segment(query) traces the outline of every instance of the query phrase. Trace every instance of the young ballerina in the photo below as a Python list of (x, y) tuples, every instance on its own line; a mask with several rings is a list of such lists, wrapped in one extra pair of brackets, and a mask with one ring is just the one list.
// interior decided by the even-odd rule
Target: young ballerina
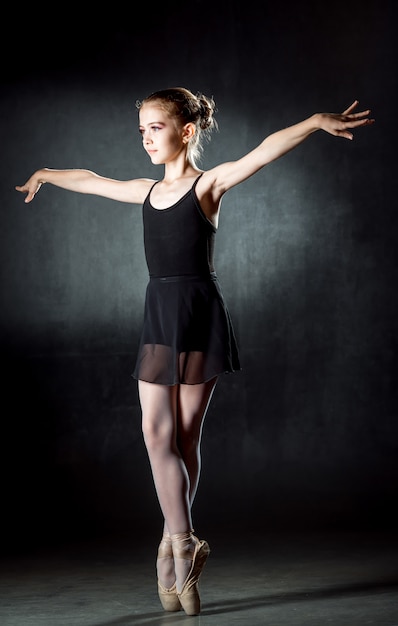
[(238, 350), (229, 314), (220, 289), (213, 262), (214, 245), (222, 198), (227, 191), (299, 145), (316, 131), (321, 130), (338, 137), (353, 139), (351, 130), (372, 124), (369, 110), (354, 112), (358, 104), (356, 100), (341, 114), (318, 113), (296, 124), (269, 135), (254, 149), (235, 161), (225, 162), (204, 172), (198, 165), (204, 141), (216, 127), (214, 100), (202, 94), (195, 94), (184, 88), (171, 88), (153, 93), (137, 104), (143, 146), (153, 164), (164, 165), (164, 175), (159, 181), (143, 178), (124, 181), (104, 177), (85, 169), (60, 170), (44, 168), (37, 171), (21, 186), (16, 186), (16, 190), (26, 194), (25, 202), (30, 203), (43, 184), (48, 183), (71, 191), (107, 197), (115, 201), (143, 205), (144, 245), (149, 274), (145, 303), (143, 328), (133, 377), (137, 378), (142, 415), (142, 429), (157, 495), (164, 519), (163, 534), (157, 554), (158, 595), (165, 611), (184, 610), (187, 615), (198, 615), (201, 609), (198, 582), (210, 550), (206, 541), (198, 539), (194, 533), (191, 510), (197, 489), (200, 472), (200, 446), (203, 423), (219, 374), (240, 370)]

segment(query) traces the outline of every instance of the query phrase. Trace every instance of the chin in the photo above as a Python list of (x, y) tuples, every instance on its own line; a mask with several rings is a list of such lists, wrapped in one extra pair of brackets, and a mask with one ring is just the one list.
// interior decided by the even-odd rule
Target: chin
[(150, 157), (152, 164), (157, 165), (162, 163), (158, 156), (156, 155), (150, 155)]

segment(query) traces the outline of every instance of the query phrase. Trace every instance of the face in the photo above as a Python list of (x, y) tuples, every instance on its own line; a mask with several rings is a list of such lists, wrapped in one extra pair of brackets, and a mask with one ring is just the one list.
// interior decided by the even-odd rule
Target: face
[(173, 118), (168, 115), (165, 111), (155, 104), (146, 104), (141, 107), (139, 114), (139, 130), (142, 136), (143, 146), (146, 151), (149, 155), (153, 164), (164, 164), (176, 158), (184, 147), (182, 130), (179, 130)]

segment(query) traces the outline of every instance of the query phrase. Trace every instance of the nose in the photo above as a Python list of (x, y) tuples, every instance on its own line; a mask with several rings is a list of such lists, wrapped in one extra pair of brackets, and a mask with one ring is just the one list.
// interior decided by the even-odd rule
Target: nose
[(142, 136), (143, 143), (146, 144), (150, 143), (152, 140), (148, 131), (143, 131)]

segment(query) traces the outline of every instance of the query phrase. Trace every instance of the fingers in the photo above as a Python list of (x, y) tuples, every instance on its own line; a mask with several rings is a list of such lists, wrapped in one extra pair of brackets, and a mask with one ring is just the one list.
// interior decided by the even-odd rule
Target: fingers
[[(354, 138), (353, 134), (347, 129), (355, 129), (360, 127), (367, 126), (373, 124), (375, 120), (370, 118), (362, 119), (352, 119), (353, 115), (350, 120), (344, 121), (342, 127), (336, 132), (337, 136), (345, 138), (351, 140)], [(364, 112), (365, 114), (368, 112)]]
[(371, 110), (369, 109), (353, 114), (351, 114), (350, 117), (352, 120), (367, 121), (363, 118), (368, 118), (369, 114), (370, 116)]
[(352, 133), (347, 129), (352, 129), (373, 124), (375, 120), (369, 117), (371, 110), (369, 109), (359, 112), (353, 113), (353, 112), (360, 102), (358, 100), (354, 100), (354, 101), (341, 115), (341, 120), (343, 123), (344, 127), (338, 132), (338, 136), (351, 140), (354, 138)]
[(352, 133), (346, 130), (345, 131), (341, 131), (337, 136), (350, 140), (354, 140), (352, 139), (354, 138)]
[[(363, 126), (372, 124), (376, 121), (372, 118), (366, 117), (367, 118), (359, 119), (355, 119), (350, 122), (350, 126), (353, 127)], [(367, 112), (364, 112), (364, 114), (367, 114)]]
[[(356, 120), (358, 119), (362, 119), (369, 116), (372, 110), (368, 109), (360, 112), (352, 113), (357, 106), (358, 106), (359, 102), (358, 100), (354, 100), (354, 102), (340, 115), (345, 116), (350, 116), (350, 118)], [(372, 122), (374, 121), (373, 119)]]
[(15, 189), (20, 192), (25, 193), (27, 194), (25, 198), (24, 202), (27, 203), (31, 202), (39, 190), (41, 186), (41, 183), (39, 183), (36, 188), (32, 190), (30, 185), (26, 184), (22, 186), (15, 186)]
[(342, 115), (347, 115), (351, 113), (351, 111), (352, 111), (358, 106), (359, 102), (358, 100), (354, 100), (354, 101), (347, 109), (343, 111)]
[(27, 195), (24, 200), (25, 204), (26, 203), (30, 202), (33, 198), (33, 195), (25, 185), (23, 186), (15, 186), (15, 190), (16, 190), (22, 193), (27, 193)]

